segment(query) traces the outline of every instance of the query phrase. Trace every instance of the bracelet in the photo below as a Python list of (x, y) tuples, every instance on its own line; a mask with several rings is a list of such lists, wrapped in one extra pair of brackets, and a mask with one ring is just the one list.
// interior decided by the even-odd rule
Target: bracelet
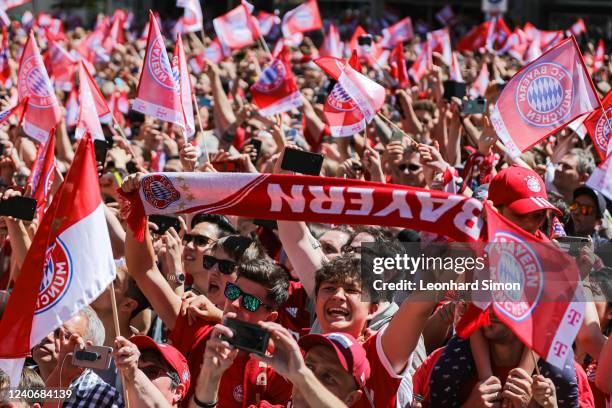
[(197, 397), (195, 393), (194, 394), (193, 396), (195, 405), (202, 408), (214, 408), (217, 406), (218, 402), (219, 401), (217, 401), (213, 403), (208, 403), (200, 401)]

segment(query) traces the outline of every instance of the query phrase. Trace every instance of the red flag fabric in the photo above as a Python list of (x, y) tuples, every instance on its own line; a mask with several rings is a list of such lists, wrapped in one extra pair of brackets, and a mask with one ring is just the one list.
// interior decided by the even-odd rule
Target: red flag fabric
[(79, 65), (79, 118), (77, 123), (76, 138), (79, 139), (86, 133), (90, 133), (94, 139), (101, 140), (105, 140), (101, 125), (100, 118), (111, 113), (105, 100), (87, 69), (82, 61)]
[(8, 10), (15, 7), (31, 2), (31, 0), (1, 0), (0, 3), (0, 7), (5, 10)]
[(456, 48), (459, 51), (472, 51), (480, 49), (486, 45), (487, 35), (490, 29), (491, 21), (487, 21), (473, 28), (457, 43)]
[(581, 280), (578, 268), (573, 258), (560, 250), (545, 237), (539, 238), (526, 232), (507, 220), (488, 205), (485, 205), (488, 243), (487, 252), (489, 263), (489, 277), (493, 282), (506, 283), (519, 283), (520, 290), (491, 290), (491, 307), (495, 316), (513, 331), (522, 342), (551, 364), (559, 367), (563, 366), (584, 318), (585, 310), (585, 302), (580, 300)]
[(579, 36), (580, 34), (588, 32), (587, 31), (586, 26), (583, 19), (579, 18), (571, 27), (569, 31), (575, 36)]
[(491, 115), (491, 119), (498, 136), (503, 142), (512, 156), (516, 157), (542, 139), (555, 132), (581, 115), (594, 110), (601, 106), (577, 45), (573, 37), (564, 41), (518, 72), (507, 84), (501, 93)]
[(529, 45), (529, 40), (525, 32), (517, 27), (516, 27), (514, 32), (510, 35), (504, 47), (499, 52), (506, 52), (512, 57), (522, 62), (526, 51)]
[(282, 28), (283, 36), (290, 37), (295, 34), (321, 29), (323, 25), (320, 15), (318, 5), (316, 0), (307, 0), (306, 2), (284, 14), (282, 21)]
[(381, 64), (379, 60), (384, 50), (380, 47), (373, 41), (371, 46), (361, 46), (358, 42), (358, 37), (369, 34), (360, 26), (358, 26), (355, 31), (348, 45), (348, 49), (352, 50), (356, 50), (358, 56), (361, 62), (365, 62), (371, 66), (375, 66), (377, 64)]
[(455, 24), (456, 18), (453, 11), (451, 6), (447, 5), (438, 12), (435, 16), (438, 21), (443, 25), (446, 26)]
[(39, 147), (33, 170), (31, 175), (29, 184), (32, 192), (32, 198), (36, 199), (37, 203), (36, 208), (39, 220), (42, 220), (44, 212), (47, 207), (50, 189), (55, 179), (56, 162), (55, 159), (55, 129), (52, 129), (45, 145), (39, 145)]
[(11, 78), (12, 74), (9, 61), (10, 57), (8, 45), (8, 34), (5, 26), (2, 29), (2, 47), (0, 51), (0, 83), (7, 89), (12, 87), (12, 80)]
[(450, 66), (452, 62), (451, 60), (452, 58), (451, 54), (452, 52), (451, 42), (448, 29), (446, 26), (445, 28), (437, 30), (431, 32), (431, 44), (432, 52), (436, 52), (441, 54), (443, 59), (444, 63)]
[(451, 62), (449, 75), (451, 80), (458, 82), (464, 82), (464, 81), (458, 61), (457, 56), (457, 52), (453, 51), (452, 54), (452, 58)]
[(564, 39), (564, 34), (562, 30), (551, 31), (539, 30), (540, 40), (540, 48), (544, 51), (548, 50), (556, 45)]
[(199, 74), (203, 72), (205, 68), (207, 59), (216, 64), (219, 64), (227, 55), (224, 54), (224, 51), (217, 37), (211, 43), (205, 50), (204, 53), (198, 54), (189, 61), (189, 64), (194, 74)]
[(133, 109), (161, 120), (183, 125), (183, 110), (181, 106), (179, 84), (171, 65), (157, 21), (152, 12), (150, 12), (148, 41), (136, 95), (133, 105)]
[(199, 0), (177, 0), (177, 7), (184, 7), (184, 15), (179, 19), (178, 24), (181, 30), (176, 33), (187, 33), (201, 31), (203, 28), (203, 18), (202, 9)]
[(251, 14), (254, 6), (243, 0), (241, 4), (227, 13), (213, 20), (213, 25), (218, 38), (225, 54), (230, 55), (232, 50), (239, 49), (250, 45), (257, 41), (260, 36), (257, 20)]
[(291, 68), (288, 49), (285, 46), (280, 53), (262, 73), (260, 77), (250, 88), (254, 103), (259, 108), (259, 112), (265, 116), (272, 116), (302, 106), (302, 99), (293, 74)]
[(413, 79), (415, 83), (420, 82), (430, 70), (433, 64), (432, 59), (432, 55), (431, 48), (429, 39), (430, 37), (428, 34), (428, 40), (422, 43), (421, 42), (422, 47), (416, 59), (410, 68), (408, 72)]
[(479, 96), (484, 97), (487, 89), (489, 85), (490, 75), (488, 69), (487, 64), (482, 64), (482, 66), (478, 76), (475, 81), (471, 84), (470, 89), (470, 96), (474, 98)]
[(50, 131), (61, 120), (61, 108), (56, 96), (32, 32), (31, 30), (21, 58), (18, 75), (18, 93), (20, 102), (28, 97), (28, 104), (23, 122), (23, 129), (26, 134), (44, 144)]
[(604, 66), (605, 48), (604, 42), (603, 39), (600, 39), (597, 44), (597, 47), (595, 53), (593, 57), (592, 69), (594, 73), (598, 71)]
[(277, 14), (278, 13), (271, 14), (273, 13), (269, 13), (262, 11), (258, 11), (257, 18), (261, 35), (265, 36), (269, 35), (272, 29), (277, 25), (281, 23), (281, 21)]
[(16, 105), (1, 112), (0, 113), (0, 125), (7, 121), (13, 114), (19, 114), (23, 115), (24, 111), (22, 111), (22, 110), (27, 102), (27, 100), (25, 100), (20, 102)]
[(394, 48), (398, 44), (409, 40), (414, 37), (412, 22), (410, 17), (406, 17), (393, 25), (389, 27), (382, 30), (383, 37), (379, 45), (383, 48)]
[(73, 58), (59, 43), (53, 40), (50, 40), (48, 46), (48, 51), (46, 61), (46, 67), (52, 78), (55, 84), (55, 86), (64, 91), (70, 91), (72, 88), (74, 80), (74, 75), (78, 67), (78, 61)]
[(600, 166), (596, 167), (593, 173), (589, 178), (586, 183), (586, 185), (601, 193), (610, 200), (612, 200), (612, 155), (608, 155), (606, 159)]
[(180, 91), (180, 97), (183, 114), (183, 119), (185, 134), (190, 139), (195, 133), (195, 126), (193, 105), (192, 98), (193, 91), (189, 72), (181, 35), (177, 34), (173, 59), (173, 68), (178, 71), (178, 75)]
[(583, 124), (586, 128), (593, 142), (593, 144), (601, 160), (605, 160), (608, 154), (607, 154), (609, 142), (610, 128), (612, 125), (611, 117), (612, 119), (612, 90), (606, 94), (601, 103), (605, 112), (601, 109), (598, 109), (590, 114), (584, 121)]
[(334, 24), (330, 23), (328, 32), (321, 46), (320, 51), (320, 56), (323, 57), (329, 56), (330, 57), (341, 58), (343, 49), (339, 34)]
[(69, 94), (65, 104), (66, 114), (65, 121), (68, 128), (77, 126), (79, 115), (79, 109), (78, 96), (77, 91), (75, 86)]
[(18, 380), (23, 360), (34, 345), (102, 294), (115, 277), (115, 266), (101, 199), (93, 146), (91, 138), (85, 138), (80, 143), (67, 176), (44, 217), (30, 247), (0, 323), (3, 340), (0, 344), (0, 368), (12, 374), (12, 380)]
[(395, 47), (390, 54), (389, 59), (389, 64), (391, 68), (391, 76), (397, 81), (397, 85), (401, 88), (407, 88), (410, 84), (407, 71), (406, 66), (403, 49), (403, 44), (399, 42)]

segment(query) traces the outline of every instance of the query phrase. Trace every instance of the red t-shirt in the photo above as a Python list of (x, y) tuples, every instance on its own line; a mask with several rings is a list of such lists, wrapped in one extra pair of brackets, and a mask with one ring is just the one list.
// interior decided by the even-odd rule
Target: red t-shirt
[(288, 299), (279, 310), (278, 323), (289, 330), (294, 336), (299, 337), (302, 333), (307, 332), (311, 325), (311, 314), (308, 307), (309, 298), (301, 283), (293, 281), (290, 281), (289, 292), (289, 297)]
[[(416, 371), (413, 377), (414, 395), (420, 395), (425, 398), (422, 402), (423, 408), (429, 407), (429, 384), (432, 371), (443, 352), (444, 346), (432, 352), (423, 363)], [(579, 403), (581, 408), (594, 408), (595, 406), (592, 392), (585, 372), (579, 364), (574, 362), (577, 378), (579, 397)], [(468, 399), (471, 392), (478, 382), (477, 377), (473, 376), (462, 388), (460, 400), (465, 401)], [(498, 367), (492, 366), (493, 374), (500, 379), (504, 383), (511, 368)]]
[(408, 368), (411, 364), (412, 356), (409, 359), (403, 373), (396, 374), (382, 348), (382, 335), (386, 327), (385, 326), (362, 344), (366, 351), (368, 360), (370, 364), (371, 374), (366, 384), (363, 398), (353, 407), (362, 408), (367, 408), (371, 407), (378, 408), (391, 408), (409, 406), (412, 399), (412, 390), (411, 379), (408, 373)]
[[(270, 367), (241, 352), (229, 369), (225, 371), (221, 379), (219, 390), (219, 408), (242, 408), (257, 403), (261, 400), (265, 400), (273, 404), (285, 404), (290, 398), (292, 385)], [(170, 343), (186, 356), (192, 377), (190, 390), (185, 401), (189, 401), (194, 392), (200, 371), (207, 342), (214, 327), (211, 323), (200, 321), (190, 327), (185, 316), (178, 316), (174, 329), (169, 337)]]

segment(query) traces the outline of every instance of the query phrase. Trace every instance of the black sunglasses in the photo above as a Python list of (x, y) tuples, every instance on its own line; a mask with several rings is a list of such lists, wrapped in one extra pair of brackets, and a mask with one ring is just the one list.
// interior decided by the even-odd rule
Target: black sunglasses
[(167, 376), (170, 377), (170, 375), (165, 368), (153, 365), (152, 365), (144, 367), (140, 368), (139, 368), (145, 375), (148, 379), (152, 380), (163, 376)]
[(224, 293), (225, 297), (231, 301), (233, 301), (241, 297), (240, 306), (250, 312), (256, 312), (260, 306), (264, 305), (267, 309), (273, 309), (273, 307), (263, 302), (262, 300), (255, 296), (244, 292), (236, 285), (227, 281), (226, 286)]
[(195, 246), (202, 247), (206, 246), (211, 243), (213, 239), (204, 235), (197, 235), (185, 233), (183, 237), (183, 241), (187, 244), (193, 241)]
[(421, 166), (420, 166), (416, 164), (401, 163), (398, 167), (402, 172), (406, 170), (407, 169), (413, 172), (417, 171), (421, 169)]
[(229, 274), (233, 273), (236, 267), (236, 263), (232, 261), (228, 260), (221, 260), (215, 257), (206, 254), (203, 258), (203, 267), (208, 270), (212, 269), (216, 263), (218, 264), (218, 268), (221, 273), (225, 275), (229, 275)]

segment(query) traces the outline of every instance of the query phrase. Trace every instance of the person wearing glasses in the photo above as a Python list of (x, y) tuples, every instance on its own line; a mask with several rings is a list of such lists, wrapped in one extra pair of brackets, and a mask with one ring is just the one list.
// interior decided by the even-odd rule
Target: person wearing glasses
[(601, 244), (609, 242), (608, 237), (604, 234), (603, 223), (604, 216), (606, 209), (606, 202), (604, 197), (598, 192), (586, 186), (582, 186), (574, 190), (573, 195), (573, 200), (569, 207), (572, 221), (572, 230), (567, 232), (571, 235), (591, 237), (596, 249)]
[(136, 407), (178, 407), (185, 397), (190, 385), (191, 377), (186, 359), (178, 350), (170, 345), (156, 343), (152, 338), (145, 336), (133, 336), (129, 340), (119, 335), (115, 340), (115, 350), (113, 354), (115, 363), (123, 375), (125, 388), (127, 392), (129, 405)]

